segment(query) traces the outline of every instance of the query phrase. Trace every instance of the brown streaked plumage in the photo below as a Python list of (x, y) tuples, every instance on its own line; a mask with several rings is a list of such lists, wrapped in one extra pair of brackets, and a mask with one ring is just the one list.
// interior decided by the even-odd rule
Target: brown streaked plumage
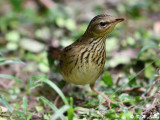
[(102, 15), (98, 15), (92, 19), (85, 33), (76, 41), (67, 47), (63, 49), (61, 53), (60, 54), (60, 59), (59, 57), (60, 62), (59, 66), (60, 70), (60, 72), (66, 81), (68, 83), (72, 83), (77, 85), (81, 85), (90, 84), (92, 90), (107, 100), (107, 104), (110, 109), (110, 103), (116, 104), (116, 103), (112, 101), (107, 97), (101, 93), (94, 89), (94, 86), (95, 82), (102, 73), (103, 71), (106, 57), (105, 44), (106, 39), (109, 34), (114, 28), (116, 24), (123, 21), (125, 19), (121, 18), (118, 18), (118, 19), (109, 15), (104, 14)]

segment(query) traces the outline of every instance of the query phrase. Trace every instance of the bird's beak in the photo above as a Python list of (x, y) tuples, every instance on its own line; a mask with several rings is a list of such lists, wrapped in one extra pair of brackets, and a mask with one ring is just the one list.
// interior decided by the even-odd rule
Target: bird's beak
[(124, 18), (118, 18), (113, 21), (112, 22), (112, 23), (116, 23), (116, 24), (125, 20)]

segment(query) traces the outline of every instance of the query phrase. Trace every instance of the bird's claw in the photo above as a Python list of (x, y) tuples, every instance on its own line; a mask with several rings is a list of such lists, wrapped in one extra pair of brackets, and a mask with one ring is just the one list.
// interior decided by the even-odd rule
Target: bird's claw
[(122, 106), (124, 106), (122, 103), (118, 102), (110, 101), (112, 100), (108, 99), (103, 103), (103, 105), (107, 105), (110, 110), (111, 108), (110, 104), (118, 104)]

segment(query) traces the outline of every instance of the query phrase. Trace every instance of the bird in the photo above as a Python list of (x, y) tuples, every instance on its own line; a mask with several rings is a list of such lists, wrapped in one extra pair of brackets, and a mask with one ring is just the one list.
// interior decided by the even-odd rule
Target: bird
[(90, 21), (90, 22), (86, 30), (82, 36), (77, 40), (70, 45), (61, 50), (51, 47), (50, 47), (48, 51), (49, 55), (59, 61), (58, 67), (60, 72), (67, 84), (84, 85), (89, 84), (92, 91), (100, 95), (107, 101), (103, 104), (107, 105), (109, 109), (111, 108), (110, 104), (120, 104), (122, 103), (112, 101), (105, 95), (94, 88), (96, 80), (98, 79), (103, 72), (106, 59), (106, 47), (110, 45), (106, 45), (106, 41), (108, 36), (113, 30), (117, 24), (125, 20), (123, 19), (125, 18), (119, 18), (106, 14), (101, 14), (96, 16)]

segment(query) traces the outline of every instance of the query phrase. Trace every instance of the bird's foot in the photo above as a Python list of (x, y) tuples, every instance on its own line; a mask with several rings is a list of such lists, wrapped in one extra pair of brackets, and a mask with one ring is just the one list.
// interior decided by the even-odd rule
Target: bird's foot
[(93, 88), (94, 85), (91, 85), (91, 87), (92, 91), (93, 91), (104, 98), (106, 100), (103, 104), (103, 105), (107, 105), (110, 110), (111, 108), (110, 104), (118, 104), (122, 106), (124, 106), (122, 103), (118, 102), (111, 101), (109, 98), (100, 92), (94, 89), (94, 86)]
[(118, 104), (122, 106), (124, 106), (122, 103), (118, 102), (111, 101), (108, 97), (105, 102), (104, 101), (103, 105), (107, 105), (109, 110), (110, 108), (111, 110), (111, 106), (109, 105), (114, 104)]

